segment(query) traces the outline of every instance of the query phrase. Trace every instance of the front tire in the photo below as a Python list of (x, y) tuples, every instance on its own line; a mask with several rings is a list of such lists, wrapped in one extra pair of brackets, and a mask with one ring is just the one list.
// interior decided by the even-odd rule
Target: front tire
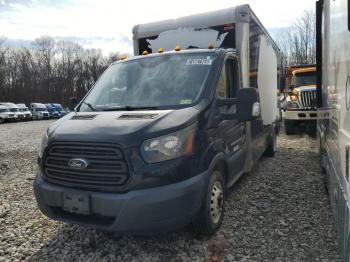
[(294, 122), (296, 121), (290, 120), (284, 120), (285, 130), (286, 135), (294, 135), (295, 133), (295, 124)]
[(277, 133), (273, 132), (272, 133), (268, 140), (268, 145), (264, 153), (264, 156), (271, 157), (275, 157), (276, 151), (276, 134)]
[(201, 234), (207, 235), (211, 235), (215, 233), (218, 229), (221, 226), (224, 214), (224, 198), (225, 188), (224, 179), (222, 174), (219, 170), (215, 170), (211, 176), (208, 184), (207, 191), (204, 197), (203, 201), (202, 206), (195, 221), (193, 222), (193, 226), (196, 231)]

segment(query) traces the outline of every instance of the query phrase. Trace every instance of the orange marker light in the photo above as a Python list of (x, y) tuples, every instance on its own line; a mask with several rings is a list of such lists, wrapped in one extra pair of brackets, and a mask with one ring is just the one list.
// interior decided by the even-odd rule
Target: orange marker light
[(210, 43), (208, 45), (208, 49), (213, 49), (214, 47), (214, 45)]
[(124, 54), (120, 54), (122, 55), (119, 55), (119, 60), (125, 60), (127, 57), (128, 56)]
[(160, 48), (156, 51), (159, 53), (163, 53), (164, 51), (164, 49), (162, 48)]
[(192, 153), (193, 147), (193, 141), (194, 135), (193, 133), (189, 135), (186, 142), (184, 149), (184, 155), (188, 155)]
[(148, 51), (146, 50), (144, 50), (142, 54), (143, 55), (148, 55)]
[(181, 49), (182, 48), (178, 45), (177, 44), (174, 50), (176, 51), (180, 51)]

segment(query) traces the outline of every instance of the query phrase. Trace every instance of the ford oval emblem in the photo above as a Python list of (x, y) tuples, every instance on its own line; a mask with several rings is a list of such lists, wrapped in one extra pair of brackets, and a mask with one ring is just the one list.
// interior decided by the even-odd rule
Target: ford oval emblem
[(88, 162), (86, 160), (78, 158), (74, 158), (76, 159), (71, 159), (68, 161), (68, 165), (70, 168), (77, 169), (84, 169), (88, 166)]

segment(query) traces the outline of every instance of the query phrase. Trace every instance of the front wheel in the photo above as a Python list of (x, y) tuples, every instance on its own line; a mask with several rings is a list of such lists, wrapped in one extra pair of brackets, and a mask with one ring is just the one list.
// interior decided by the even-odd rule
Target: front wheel
[(285, 130), (286, 135), (294, 135), (295, 133), (296, 126), (295, 125), (295, 121), (291, 120), (284, 120)]
[(218, 229), (222, 223), (224, 212), (224, 195), (225, 189), (223, 175), (219, 170), (215, 170), (211, 176), (208, 185), (207, 191), (203, 200), (201, 209), (198, 214), (197, 219), (193, 222), (193, 226), (196, 231), (201, 234), (210, 235), (214, 234)]
[(268, 144), (266, 149), (264, 153), (265, 156), (270, 157), (275, 157), (276, 151), (276, 139), (277, 141), (276, 137), (276, 133), (274, 132), (272, 132), (268, 140)]

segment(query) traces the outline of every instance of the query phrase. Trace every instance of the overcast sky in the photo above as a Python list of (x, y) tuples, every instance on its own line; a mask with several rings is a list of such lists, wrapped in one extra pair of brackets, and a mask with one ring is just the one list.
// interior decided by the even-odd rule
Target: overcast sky
[(85, 47), (101, 48), (106, 53), (113, 51), (131, 52), (132, 36), (131, 32), (133, 25), (166, 19), (229, 7), (241, 4), (249, 4), (265, 26), (269, 30), (288, 26), (291, 20), (298, 16), (306, 9), (314, 9), (315, 0), (295, 0), (291, 1), (283, 0), (202, 0), (196, 1), (192, 0), (176, 0), (172, 1), (150, 0), (146, 1), (128, 0), (6, 0), (0, 0), (0, 34), (10, 39), (32, 40), (42, 35), (48, 35), (59, 38), (70, 39), (80, 42)]

